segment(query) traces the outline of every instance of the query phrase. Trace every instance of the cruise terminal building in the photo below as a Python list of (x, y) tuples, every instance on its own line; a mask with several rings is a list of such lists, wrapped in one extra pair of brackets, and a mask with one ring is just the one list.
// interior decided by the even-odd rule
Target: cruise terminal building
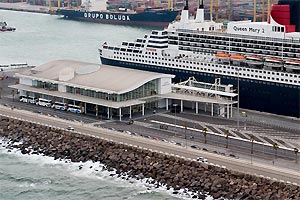
[[(68, 105), (73, 105), (81, 108), (82, 113), (97, 116), (101, 115), (109, 119), (115, 117), (121, 121), (123, 116), (127, 116), (131, 118), (133, 114), (138, 113), (144, 115), (146, 110), (154, 111), (157, 108), (163, 108), (170, 109), (173, 105), (177, 105), (181, 112), (186, 107), (194, 108), (196, 113), (198, 113), (198, 109), (209, 110), (213, 117), (214, 113), (228, 118), (232, 116), (232, 105), (237, 102), (232, 99), (238, 95), (234, 93), (231, 85), (225, 86), (220, 85), (212, 89), (212, 83), (202, 88), (190, 83), (197, 83), (192, 79), (179, 84), (172, 84), (172, 79), (175, 75), (157, 73), (131, 69), (69, 60), (56, 60), (16, 74), (19, 79), (19, 84), (8, 86), (19, 91), (20, 96), (48, 99), (52, 102), (62, 102)], [(197, 82), (201, 87), (204, 84)]]

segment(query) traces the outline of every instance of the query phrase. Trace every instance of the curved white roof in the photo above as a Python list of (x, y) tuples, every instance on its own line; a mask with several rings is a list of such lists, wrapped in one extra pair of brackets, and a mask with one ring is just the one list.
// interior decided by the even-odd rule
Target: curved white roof
[[(176, 75), (163, 74), (131, 69), (113, 66), (96, 64), (78, 61), (68, 60), (55, 60), (47, 63), (36, 67), (23, 73), (19, 74), (19, 76), (26, 76), (31, 77), (35, 79), (44, 81), (55, 82), (66, 85), (99, 91), (110, 93), (115, 93), (120, 94), (128, 92), (133, 90), (152, 80), (160, 78), (174, 78)], [(67, 81), (60, 81), (59, 76), (61, 71), (67, 68), (73, 68), (75, 72), (74, 77)], [(85, 66), (90, 69), (93, 65), (98, 69), (90, 73), (76, 73), (78, 70), (83, 69)]]

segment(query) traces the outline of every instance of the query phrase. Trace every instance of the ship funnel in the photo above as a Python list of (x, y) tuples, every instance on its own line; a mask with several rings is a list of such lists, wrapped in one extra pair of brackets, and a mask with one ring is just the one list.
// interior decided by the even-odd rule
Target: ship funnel
[(203, 0), (202, 1), (200, 6), (199, 4), (199, 8), (198, 8), (196, 13), (196, 17), (195, 21), (198, 22), (204, 22), (204, 7)]
[(189, 13), (188, 4), (188, 0), (186, 0), (186, 4), (184, 8), (184, 10), (182, 10), (181, 15), (181, 20), (179, 21), (184, 22), (188, 22), (189, 18)]

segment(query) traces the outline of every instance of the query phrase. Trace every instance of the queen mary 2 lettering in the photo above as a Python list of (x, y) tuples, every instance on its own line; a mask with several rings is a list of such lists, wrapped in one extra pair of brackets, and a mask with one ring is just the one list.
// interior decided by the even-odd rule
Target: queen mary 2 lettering
[(130, 16), (126, 15), (118, 14), (113, 14), (99, 13), (85, 12), (84, 14), (84, 18), (100, 19), (107, 20), (117, 20), (130, 21)]
[(159, 8), (146, 8), (142, 12), (126, 11), (114, 11), (116, 12), (108, 11), (94, 11), (63, 9), (58, 9), (56, 14), (62, 15), (65, 19), (78, 20), (95, 22), (100, 23), (114, 24), (127, 25), (134, 25), (164, 27), (168, 26), (169, 23), (175, 20), (179, 13), (179, 10), (174, 10)]

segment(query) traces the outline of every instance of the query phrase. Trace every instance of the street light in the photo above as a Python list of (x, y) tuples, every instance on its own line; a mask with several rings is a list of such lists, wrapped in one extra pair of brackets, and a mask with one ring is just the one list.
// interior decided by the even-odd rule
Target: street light
[(250, 137), (251, 145), (251, 165), (253, 163), (252, 158), (253, 160), (253, 147), (254, 137), (251, 133)]
[(175, 137), (176, 137), (176, 110), (178, 109), (176, 109), (178, 105), (179, 104), (173, 104), (173, 105), (175, 109), (174, 111), (175, 111), (174, 113), (175, 117), (175, 122), (174, 120), (175, 128)]
[(187, 132), (186, 134), (187, 130), (187, 123), (186, 121), (184, 127), (185, 125), (185, 137), (186, 147), (187, 149)]

